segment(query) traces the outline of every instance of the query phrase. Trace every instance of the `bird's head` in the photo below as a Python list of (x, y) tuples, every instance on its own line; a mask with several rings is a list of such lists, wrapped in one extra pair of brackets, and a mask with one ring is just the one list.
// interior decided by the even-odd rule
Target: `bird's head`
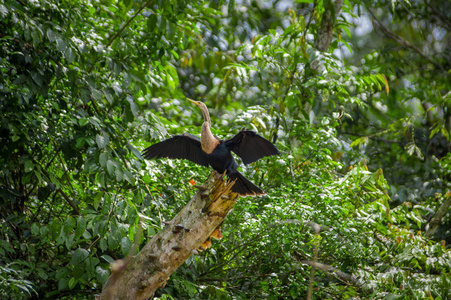
[(211, 127), (211, 123), (208, 109), (206, 105), (202, 102), (201, 101), (197, 101), (187, 98), (189, 101), (198, 106), (201, 110), (203, 114), (205, 122), (209, 124)]
[(199, 101), (197, 101), (187, 98), (189, 101), (196, 105), (200, 107), (203, 103)]

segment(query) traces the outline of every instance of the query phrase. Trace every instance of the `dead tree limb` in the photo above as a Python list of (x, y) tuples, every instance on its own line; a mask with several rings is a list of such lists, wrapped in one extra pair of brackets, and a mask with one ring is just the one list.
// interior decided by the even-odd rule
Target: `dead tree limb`
[(161, 287), (175, 270), (180, 266), (207, 241), (209, 240), (235, 203), (238, 195), (230, 191), (234, 182), (227, 182), (212, 175), (205, 184), (205, 189), (200, 187), (199, 191), (191, 201), (156, 235), (151, 240), (136, 256), (128, 258), (118, 264), (113, 268), (113, 272), (103, 289), (100, 299), (147, 299), (152, 298), (156, 290)]

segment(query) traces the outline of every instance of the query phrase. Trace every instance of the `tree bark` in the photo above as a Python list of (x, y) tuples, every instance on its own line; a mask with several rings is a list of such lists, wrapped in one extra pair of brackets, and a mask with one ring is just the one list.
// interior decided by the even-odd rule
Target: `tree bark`
[(112, 267), (113, 272), (103, 289), (100, 299), (147, 299), (152, 298), (156, 290), (165, 285), (166, 281), (175, 270), (180, 266), (207, 241), (215, 230), (222, 222), (235, 203), (239, 195), (230, 191), (234, 182), (227, 182), (222, 179), (216, 179), (214, 172), (206, 181), (205, 186), (199, 187), (200, 191), (193, 198), (162, 230), (151, 239), (136, 256), (128, 258)]
[(315, 37), (314, 46), (317, 50), (324, 52), (328, 51), (333, 35), (334, 26), (336, 19), (340, 13), (343, 4), (343, 0), (335, 0), (335, 2), (329, 6), (324, 7), (326, 10), (323, 15), (320, 26), (318, 29), (317, 36)]
[(449, 197), (447, 198), (431, 220), (428, 225), (429, 225), (425, 235), (428, 238), (432, 238), (441, 223), (443, 217), (446, 213), (451, 205), (451, 196), (447, 196)]

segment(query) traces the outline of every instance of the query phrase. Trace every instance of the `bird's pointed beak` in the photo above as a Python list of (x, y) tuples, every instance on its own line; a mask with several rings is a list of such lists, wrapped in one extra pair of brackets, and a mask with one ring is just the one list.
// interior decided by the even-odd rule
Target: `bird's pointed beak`
[(201, 104), (197, 101), (195, 101), (191, 99), (187, 98), (189, 101), (198, 106)]

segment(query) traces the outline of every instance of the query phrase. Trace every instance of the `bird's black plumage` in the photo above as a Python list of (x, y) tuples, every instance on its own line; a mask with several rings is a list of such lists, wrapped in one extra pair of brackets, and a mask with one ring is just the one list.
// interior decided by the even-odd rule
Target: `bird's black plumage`
[(208, 155), (202, 150), (201, 145), (200, 138), (188, 133), (183, 134), (174, 136), (162, 142), (153, 145), (147, 148), (143, 151), (143, 155), (146, 159), (161, 158), (182, 159), (186, 159), (200, 165), (204, 166), (208, 166), (209, 162)]
[[(153, 145), (147, 148), (143, 151), (143, 155), (146, 159), (161, 158), (186, 159), (200, 165), (205, 166), (209, 165), (215, 170), (221, 174), (225, 172), (230, 180), (236, 180), (232, 187), (232, 191), (243, 196), (263, 195), (264, 193), (260, 188), (256, 186), (237, 171), (238, 166), (234, 158), (231, 153), (232, 151), (240, 157), (244, 164), (249, 164), (263, 157), (280, 154), (276, 147), (270, 142), (253, 131), (243, 129), (232, 138), (225, 140), (220, 140), (216, 138), (211, 134), (209, 116), (207, 108), (202, 102), (192, 101), (201, 108), (204, 114), (205, 120), (202, 130), (202, 139), (187, 133), (175, 136), (164, 141)], [(202, 149), (210, 149), (211, 147), (212, 151), (208, 153)]]

